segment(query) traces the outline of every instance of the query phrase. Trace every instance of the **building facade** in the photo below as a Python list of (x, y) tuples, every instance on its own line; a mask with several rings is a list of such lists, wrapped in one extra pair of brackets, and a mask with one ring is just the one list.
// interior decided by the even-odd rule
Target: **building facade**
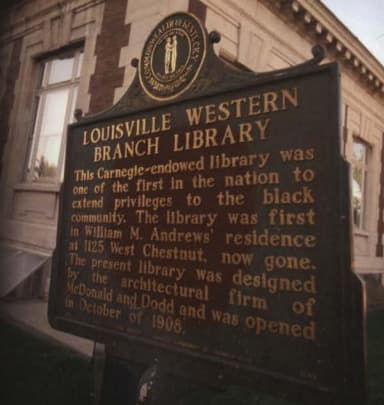
[(215, 45), (217, 54), (235, 66), (261, 72), (283, 68), (311, 59), (311, 47), (322, 43), (327, 49), (327, 61), (339, 61), (342, 73), (342, 129), (341, 150), (351, 165), (354, 271), (382, 283), (384, 278), (384, 68), (342, 23), (318, 0), (57, 0), (22, 0), (9, 3), (0, 19), (0, 149), (1, 163), (0, 194), (0, 229), (2, 272), (7, 273), (7, 282), (1, 293), (5, 296), (27, 279), (38, 278), (31, 284), (37, 284), (40, 295), (45, 295), (49, 279), (50, 258), (55, 247), (60, 187), (63, 177), (67, 124), (73, 121), (76, 113), (91, 114), (110, 108), (126, 92), (136, 72), (130, 61), (139, 57), (145, 40), (152, 29), (164, 16), (177, 11), (189, 11), (200, 18), (209, 32), (216, 29), (221, 35), (221, 41)]

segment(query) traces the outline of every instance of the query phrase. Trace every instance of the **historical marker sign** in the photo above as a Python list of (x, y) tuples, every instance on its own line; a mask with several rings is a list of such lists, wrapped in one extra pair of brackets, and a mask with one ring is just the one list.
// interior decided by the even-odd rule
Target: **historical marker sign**
[(296, 392), (305, 400), (315, 393), (318, 398), (344, 399), (349, 397), (347, 385), (353, 384), (358, 397), (362, 396), (363, 353), (361, 323), (353, 318), (362, 314), (362, 287), (350, 270), (348, 172), (339, 152), (339, 114), (338, 71), (336, 65), (306, 66), (274, 74), (258, 76), (250, 73), (235, 73), (215, 59), (204, 30), (192, 15), (179, 13), (168, 17), (156, 27), (145, 44), (136, 81), (118, 107), (103, 115), (82, 120), (69, 128), (65, 180), (63, 187), (56, 259), (50, 299), (50, 320), (56, 327), (84, 336), (106, 341), (119, 339), (167, 353), (182, 353), (182, 359), (202, 364), (225, 381), (252, 381), (259, 390), (275, 384), (284, 392)]

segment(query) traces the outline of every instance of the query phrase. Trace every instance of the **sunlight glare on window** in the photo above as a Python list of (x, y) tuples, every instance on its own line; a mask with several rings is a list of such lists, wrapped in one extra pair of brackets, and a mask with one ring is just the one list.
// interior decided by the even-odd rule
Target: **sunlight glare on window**
[(54, 90), (49, 92), (46, 96), (44, 108), (43, 113), (43, 118), (41, 132), (42, 135), (57, 134), (63, 132), (67, 102), (68, 104), (69, 89), (65, 88), (64, 89)]
[(48, 84), (52, 84), (56, 83), (70, 80), (72, 76), (73, 67), (74, 61), (74, 57), (73, 56), (63, 59), (56, 59), (51, 62), (50, 71), (48, 82)]
[(35, 165), (35, 175), (37, 178), (44, 177), (55, 177), (57, 174), (59, 154), (60, 152), (61, 139), (60, 135), (50, 135), (46, 136), (41, 136), (39, 146), (37, 153)]
[(66, 109), (69, 93), (69, 89), (65, 88), (51, 91), (46, 95), (43, 112), (43, 117), (40, 135), (40, 140), (38, 148), (34, 170), (34, 174), (35, 178), (46, 177), (54, 177), (57, 175), (57, 171), (62, 134), (64, 128)]

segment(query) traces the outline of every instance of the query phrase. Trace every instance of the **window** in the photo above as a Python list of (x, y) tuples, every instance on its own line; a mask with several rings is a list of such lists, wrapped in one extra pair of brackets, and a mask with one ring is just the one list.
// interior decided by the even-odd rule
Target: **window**
[(364, 229), (365, 225), (365, 213), (366, 209), (365, 205), (367, 184), (367, 180), (369, 147), (368, 144), (358, 139), (354, 139), (353, 142), (352, 169), (352, 203), (353, 221), (356, 228)]
[(67, 125), (73, 121), (74, 110), (76, 102), (78, 87), (83, 55), (81, 51), (73, 51), (64, 55), (56, 56), (47, 60), (43, 61), (42, 77), (38, 93), (37, 111), (34, 124), (33, 137), (27, 169), (27, 180), (37, 182), (58, 182), (62, 180), (65, 148), (65, 133)]

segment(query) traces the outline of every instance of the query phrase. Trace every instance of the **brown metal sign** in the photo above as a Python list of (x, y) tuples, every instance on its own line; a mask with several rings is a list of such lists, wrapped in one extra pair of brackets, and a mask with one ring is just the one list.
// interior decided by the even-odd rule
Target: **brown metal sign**
[(84, 119), (69, 127), (65, 179), (63, 186), (55, 265), (50, 296), (50, 320), (55, 327), (97, 340), (130, 342), (132, 352), (142, 347), (157, 351), (192, 363), (191, 370), (201, 369), (218, 381), (256, 381), (260, 389), (275, 389), (306, 400), (315, 393), (320, 398), (346, 399), (349, 395), (348, 384), (353, 384), (358, 397), (363, 396), (362, 287), (351, 270), (350, 251), (348, 169), (339, 152), (339, 86), (337, 65), (306, 65), (282, 72), (260, 75), (233, 71), (216, 59), (203, 31), (193, 16), (180, 13), (168, 17), (155, 28), (146, 43), (139, 66), (139, 74), (128, 93), (109, 113)]

